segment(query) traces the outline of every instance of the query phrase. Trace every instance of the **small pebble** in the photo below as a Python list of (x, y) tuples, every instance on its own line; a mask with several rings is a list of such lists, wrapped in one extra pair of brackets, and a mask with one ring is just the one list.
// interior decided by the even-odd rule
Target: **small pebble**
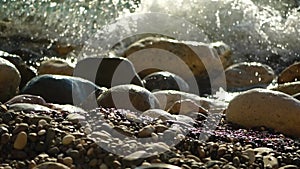
[(63, 163), (68, 166), (71, 166), (73, 163), (73, 159), (70, 157), (67, 157), (63, 158)]
[(75, 137), (73, 135), (67, 134), (69, 135), (64, 136), (62, 142), (63, 145), (68, 145), (75, 141)]
[(27, 133), (23, 131), (19, 133), (18, 133), (17, 137), (14, 143), (13, 147), (18, 150), (21, 150), (25, 148), (27, 144)]

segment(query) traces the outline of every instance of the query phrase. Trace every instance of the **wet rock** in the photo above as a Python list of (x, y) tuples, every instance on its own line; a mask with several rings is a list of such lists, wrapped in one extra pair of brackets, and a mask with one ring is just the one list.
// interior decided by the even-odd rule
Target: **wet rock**
[(67, 61), (60, 59), (48, 59), (50, 60), (43, 61), (40, 66), (39, 66), (37, 70), (39, 75), (46, 74), (66, 75), (71, 76), (73, 75), (74, 67), (70, 65)]
[(293, 95), (299, 93), (300, 93), (300, 81), (296, 81), (298, 82), (292, 82), (281, 84), (278, 85), (278, 86), (270, 88), (271, 90), (278, 91), (291, 95)]
[(272, 68), (267, 65), (262, 64), (254, 62), (245, 62), (241, 63), (235, 64), (229, 67), (225, 70), (226, 82), (228, 90), (235, 91), (245, 90), (257, 87), (266, 87), (272, 82), (275, 77), (274, 70), (273, 72)]
[(121, 109), (128, 109), (134, 111), (141, 112), (154, 108), (158, 108), (159, 106), (158, 100), (156, 98), (153, 94), (144, 88), (134, 85), (120, 85), (111, 88), (106, 91), (100, 95), (97, 99), (98, 104), (101, 106), (109, 108), (109, 107), (113, 107)]
[(27, 140), (28, 136), (27, 138), (27, 133), (23, 131), (19, 133), (18, 134), (15, 141), (14, 140), (14, 144), (13, 147), (18, 150), (21, 150), (25, 148), (27, 144)]
[(131, 62), (127, 59), (118, 57), (108, 58), (102, 58), (96, 57), (98, 58), (87, 58), (78, 62), (75, 68), (74, 72), (74, 76), (82, 77), (83, 78), (91, 81), (100, 86), (110, 88), (114, 86), (128, 84), (134, 84), (139, 86), (143, 86), (143, 84), (140, 78), (137, 74), (134, 67)]
[[(198, 56), (195, 52), (195, 50), (199, 50), (199, 54), (202, 56), (210, 56), (211, 58), (220, 59), (225, 67), (229, 64), (230, 50), (225, 44), (220, 43), (211, 45), (198, 42), (183, 42), (169, 39), (161, 38), (148, 37), (140, 40), (133, 44), (128, 47), (123, 56), (132, 61), (140, 76), (143, 77), (160, 69), (169, 71), (174, 73), (178, 75), (184, 79), (189, 79), (191, 74), (187, 71), (186, 66), (189, 68), (196, 77), (201, 76), (205, 73), (205, 68), (202, 62), (205, 58)], [(224, 46), (225, 51), (220, 49), (216, 50), (217, 46)], [(143, 70), (146, 68), (153, 68), (151, 69)], [(161, 52), (164, 50), (170, 52)], [(157, 57), (161, 55), (165, 57)], [(219, 56), (216, 58), (214, 57)]]
[(70, 169), (70, 168), (60, 163), (52, 162), (47, 162), (40, 164), (33, 168), (34, 169)]
[(23, 103), (27, 103), (36, 104), (43, 105), (47, 105), (46, 101), (41, 97), (40, 96), (30, 95), (22, 94), (24, 95), (18, 95), (7, 101), (5, 104), (12, 105), (10, 104)]
[(153, 118), (161, 119), (162, 121), (171, 120), (175, 120), (175, 118), (169, 113), (163, 110), (159, 109), (150, 109), (146, 111), (141, 114), (140, 116), (145, 116)]
[(197, 104), (201, 106), (205, 109), (211, 112), (220, 112), (226, 108), (227, 106), (227, 104), (226, 103), (215, 100), (210, 99), (198, 96), (198, 95), (193, 94), (180, 91), (170, 90), (163, 90), (161, 91), (153, 92), (154, 96), (158, 99), (160, 104), (160, 108), (167, 111), (175, 102), (185, 100), (185, 99), (189, 99), (193, 101)]
[(299, 101), (288, 95), (283, 93), (264, 89), (252, 89), (237, 96), (230, 102), (227, 110), (226, 111), (226, 119), (230, 122), (235, 123), (248, 128), (264, 126), (268, 128), (271, 128), (288, 135), (292, 135), (298, 137), (300, 136), (300, 122), (298, 117), (300, 110), (300, 101)]
[(150, 74), (146, 76), (143, 80), (145, 84), (145, 88), (152, 92), (154, 91), (161, 90), (175, 90), (188, 92), (189, 90), (189, 86), (187, 83), (187, 82), (177, 75), (166, 71), (162, 71), (158, 72), (155, 72)]
[(299, 81), (300, 79), (300, 62), (297, 62), (293, 64), (284, 69), (279, 75), (277, 81), (279, 84), (283, 84), (283, 83)]
[(198, 112), (207, 115), (208, 113), (208, 111), (204, 108), (198, 104), (194, 101), (189, 99), (184, 99), (186, 100), (181, 100), (177, 101), (172, 105), (168, 111), (171, 114), (178, 114), (187, 115), (189, 113), (194, 112)]
[(21, 78), (20, 74), (16, 67), (10, 62), (5, 59), (1, 58), (0, 59), (0, 101), (3, 102), (7, 101), (9, 99), (15, 95), (18, 91)]
[(21, 78), (21, 79), (20, 83), (19, 88), (23, 88), (29, 80), (36, 76), (36, 69), (30, 66), (29, 66), (17, 55), (10, 54), (2, 51), (0, 51), (0, 57), (1, 57), (7, 60), (13, 64), (15, 65), (15, 66), (18, 70), (20, 74)]
[(96, 89), (103, 91), (105, 90), (105, 88), (101, 88), (97, 86), (91, 82), (87, 80), (76, 77), (65, 76), (61, 75), (42, 75), (34, 78), (23, 88), (21, 93), (26, 94), (38, 95), (44, 98), (47, 102), (63, 104), (74, 104), (79, 104), (88, 97), (88, 95)]

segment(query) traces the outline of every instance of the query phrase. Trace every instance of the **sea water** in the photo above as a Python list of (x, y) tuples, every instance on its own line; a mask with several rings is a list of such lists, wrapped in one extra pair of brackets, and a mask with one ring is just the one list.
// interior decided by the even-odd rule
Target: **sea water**
[[(243, 61), (259, 61), (264, 63), (273, 62), (273, 68), (277, 68), (276, 64), (287, 63), (291, 63), (298, 60), (300, 56), (300, 23), (299, 0), (194, 0), (91, 0), (0, 0), (0, 22), (11, 23), (13, 29), (5, 30), (0, 30), (1, 36), (7, 36), (19, 34), (23, 36), (29, 36), (33, 38), (44, 38), (51, 39), (72, 44), (83, 44), (101, 28), (119, 18), (132, 14), (139, 14), (151, 12), (170, 14), (170, 15), (184, 19), (197, 27), (208, 38), (202, 40), (206, 42), (223, 41), (231, 47), (236, 62)], [(161, 26), (168, 23), (156, 23)]]

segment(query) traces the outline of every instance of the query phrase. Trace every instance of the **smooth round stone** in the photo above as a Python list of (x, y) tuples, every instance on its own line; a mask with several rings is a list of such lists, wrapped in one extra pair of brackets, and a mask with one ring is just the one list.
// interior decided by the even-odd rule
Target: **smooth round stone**
[(250, 128), (264, 126), (275, 130), (283, 133), (289, 135), (300, 137), (300, 119), (298, 118), (300, 114), (300, 101), (288, 95), (281, 92), (278, 92), (265, 89), (253, 89), (240, 94), (241, 95), (236, 96), (230, 103), (226, 111), (226, 117), (227, 121), (238, 124), (245, 127)]
[(148, 75), (143, 79), (145, 86), (145, 88), (152, 92), (152, 91), (163, 90), (175, 90), (188, 92), (189, 90), (189, 86), (186, 81), (179, 76), (175, 74), (165, 71), (162, 71), (158, 72), (152, 73)]
[(146, 111), (141, 114), (140, 116), (145, 116), (153, 118), (155, 118), (159, 119), (163, 121), (170, 120), (175, 120), (175, 118), (169, 113), (163, 110), (159, 109), (150, 109)]
[(147, 110), (149, 109), (158, 108), (159, 104), (157, 98), (150, 92), (144, 88), (134, 85), (121, 85), (110, 88), (106, 91), (100, 95), (97, 99), (98, 105), (103, 107), (110, 108), (127, 109), (138, 112), (142, 112)]
[(7, 60), (0, 57), (0, 102), (4, 102), (6, 101), (15, 95), (17, 92), (20, 84), (21, 78), (20, 74), (16, 67), (10, 62)]
[(20, 56), (12, 54), (6, 52), (0, 51), (0, 57), (7, 60), (13, 64), (16, 67), (20, 74), (21, 78), (20, 84), (19, 87), (20, 88), (24, 87), (29, 80), (36, 76), (36, 69), (31, 66), (29, 66), (24, 62)]
[(282, 84), (279, 84), (278, 86), (270, 88), (271, 90), (278, 91), (291, 95), (296, 95), (294, 94), (300, 93), (300, 81), (296, 81), (298, 82), (290, 82)]
[(46, 162), (41, 164), (40, 164), (33, 168), (34, 169), (71, 169), (63, 164), (55, 162)]
[(275, 73), (270, 66), (259, 63), (253, 62), (244, 62), (242, 63), (235, 64), (229, 67), (225, 70), (226, 81), (227, 89), (235, 91), (238, 91), (245, 90), (257, 87), (266, 87), (272, 82), (275, 77)]
[(78, 105), (88, 97), (90, 93), (91, 93), (96, 89), (103, 91), (107, 89), (101, 88), (97, 86), (93, 83), (87, 80), (81, 78), (68, 76), (58, 75), (52, 75), (46, 74), (48, 75), (41, 75), (34, 78), (29, 81), (26, 86), (22, 89), (21, 94), (28, 94), (37, 95), (43, 97), (46, 101), (50, 103), (67, 104), (73, 104)]
[(195, 112), (201, 113), (207, 115), (208, 113), (208, 111), (204, 108), (198, 104), (194, 101), (189, 99), (184, 99), (186, 100), (181, 100), (177, 101), (169, 108), (168, 112), (171, 114), (178, 114), (187, 115), (188, 113)]
[(216, 112), (218, 113), (222, 111), (226, 108), (227, 108), (227, 103), (216, 100), (211, 99), (203, 97), (193, 94), (180, 91), (170, 90), (163, 90), (161, 91), (153, 92), (153, 95), (158, 99), (160, 106), (160, 108), (166, 111), (172, 106), (175, 102), (184, 100), (189, 99), (193, 101), (205, 109), (211, 112)]
[(18, 150), (22, 150), (26, 147), (27, 143), (27, 137), (28, 139), (27, 134), (27, 133), (23, 131), (19, 133), (18, 134), (15, 141), (14, 142), (13, 147)]
[(80, 60), (76, 65), (74, 72), (74, 76), (82, 77), (83, 78), (89, 80), (93, 82), (97, 85), (109, 88), (120, 85), (129, 84), (134, 84), (139, 86), (143, 86), (143, 82), (142, 81), (136, 72), (136, 71), (133, 65), (128, 59), (120, 57), (103, 58), (99, 57), (94, 57), (96, 58), (85, 58), (84, 60)]
[(62, 144), (64, 145), (68, 145), (75, 141), (75, 137), (73, 135), (67, 134), (69, 135), (64, 136), (62, 140)]
[(286, 83), (288, 82), (292, 82), (299, 81), (300, 79), (300, 62), (297, 62), (293, 64), (284, 69), (278, 76), (277, 82), (280, 84)]
[(12, 105), (10, 104), (21, 103), (27, 103), (36, 104), (43, 105), (47, 105), (46, 101), (41, 97), (39, 96), (24, 94), (20, 95), (18, 95), (7, 101), (5, 104)]
[[(200, 77), (206, 74), (206, 69), (202, 61), (207, 58), (219, 60), (220, 59), (225, 68), (231, 63), (230, 58), (231, 51), (227, 45), (221, 42), (213, 44), (207, 44), (199, 42), (195, 42), (179, 41), (171, 39), (152, 37), (147, 37), (136, 42), (129, 46), (125, 51), (123, 56), (127, 58), (132, 62), (140, 76), (143, 78), (149, 74), (157, 71), (158, 70), (164, 70), (175, 73), (184, 79), (189, 79), (193, 76)], [(216, 62), (210, 61), (211, 65), (209, 66), (215, 66)], [(217, 51), (218, 46), (225, 46), (222, 51), (220, 47)], [(194, 53), (196, 49), (197, 53)], [(163, 57), (159, 56), (163, 55)]]
[(39, 75), (45, 74), (49, 74), (66, 75), (71, 76), (73, 75), (74, 67), (70, 65), (67, 61), (60, 59), (50, 59), (42, 62), (41, 63), (37, 70)]
[(138, 133), (138, 137), (143, 138), (147, 137), (151, 137), (151, 134), (154, 132), (155, 128), (151, 125), (147, 126), (146, 126), (141, 129)]

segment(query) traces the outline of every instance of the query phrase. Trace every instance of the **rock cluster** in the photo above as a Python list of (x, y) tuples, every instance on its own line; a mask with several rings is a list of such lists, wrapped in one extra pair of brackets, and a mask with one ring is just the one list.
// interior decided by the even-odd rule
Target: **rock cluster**
[[(182, 168), (186, 169), (217, 168), (296, 168), (300, 166), (300, 123), (299, 116), (300, 110), (298, 72), (299, 63), (295, 63), (279, 74), (278, 78), (269, 66), (261, 63), (247, 62), (232, 64), (229, 47), (221, 42), (208, 44), (197, 42), (178, 41), (166, 38), (149, 37), (130, 44), (118, 57), (114, 51), (109, 57), (87, 58), (77, 62), (75, 68), (63, 58), (75, 48), (59, 45), (54, 49), (61, 58), (46, 58), (36, 52), (25, 49), (17, 49), (12, 52), (16, 55), (0, 52), (0, 114), (0, 169), (8, 169), (13, 168), (26, 169), (104, 169)], [(212, 81), (222, 84), (222, 74), (230, 92), (221, 92), (226, 86), (218, 94), (210, 93), (215, 84), (207, 85)], [(227, 99), (228, 95), (235, 95), (234, 99)], [(276, 79), (279, 85), (272, 86)]]

